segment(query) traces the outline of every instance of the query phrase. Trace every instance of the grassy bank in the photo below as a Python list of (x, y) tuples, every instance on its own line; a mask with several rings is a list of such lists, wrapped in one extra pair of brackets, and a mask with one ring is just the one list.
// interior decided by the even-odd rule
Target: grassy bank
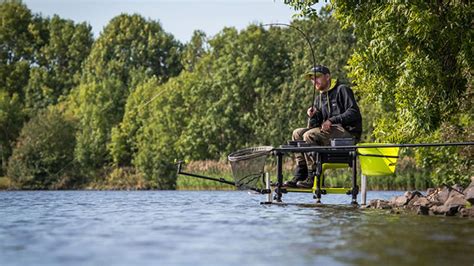
[(151, 181), (144, 178), (144, 175), (138, 172), (132, 167), (116, 168), (109, 167), (111, 168), (105, 168), (91, 177), (87, 177), (87, 175), (62, 175), (57, 181), (45, 186), (40, 182), (36, 182), (32, 181), (21, 184), (16, 182), (8, 177), (0, 177), (0, 190), (145, 190), (156, 189), (156, 182)]

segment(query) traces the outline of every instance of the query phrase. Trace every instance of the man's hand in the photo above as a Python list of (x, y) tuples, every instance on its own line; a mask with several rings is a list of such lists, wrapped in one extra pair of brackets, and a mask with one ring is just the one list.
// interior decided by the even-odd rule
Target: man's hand
[(321, 126), (322, 130), (328, 132), (329, 132), (330, 128), (331, 128), (332, 122), (330, 120), (326, 120)]
[(310, 107), (307, 111), (308, 118), (309, 116), (310, 118), (313, 117), (316, 112), (317, 111), (315, 107), (311, 106), (313, 107)]

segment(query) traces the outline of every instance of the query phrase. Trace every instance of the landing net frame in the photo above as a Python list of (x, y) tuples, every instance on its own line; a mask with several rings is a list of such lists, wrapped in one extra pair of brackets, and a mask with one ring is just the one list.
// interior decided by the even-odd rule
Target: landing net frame
[(244, 148), (246, 149), (239, 150), (228, 155), (228, 159), (230, 163), (235, 184), (238, 189), (261, 188), (265, 187), (265, 182), (264, 178), (265, 174), (265, 163), (267, 157), (275, 147), (269, 146), (257, 146), (259, 147)]

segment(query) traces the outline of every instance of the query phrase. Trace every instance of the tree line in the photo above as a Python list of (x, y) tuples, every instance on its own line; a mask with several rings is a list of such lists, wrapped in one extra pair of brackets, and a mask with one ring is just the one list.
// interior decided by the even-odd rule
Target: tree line
[[(197, 29), (188, 43), (181, 43), (163, 29), (158, 21), (136, 15), (122, 14), (112, 19), (95, 40), (89, 25), (54, 16), (46, 18), (31, 12), (27, 6), (17, 1), (5, 1), (0, 4), (1, 23), (0, 28), (0, 176), (7, 176), (11, 188), (38, 189), (83, 188), (92, 183), (119, 182), (132, 179), (143, 188), (173, 189), (176, 185), (174, 158), (193, 160), (221, 159), (234, 150), (257, 145), (279, 145), (288, 140), (293, 128), (304, 126), (306, 119), (304, 110), (312, 103), (311, 85), (300, 77), (313, 64), (309, 47), (298, 31), (287, 27), (252, 25), (239, 31), (231, 27), (222, 29), (216, 36), (209, 37)], [(291, 25), (304, 31), (315, 48), (316, 61), (329, 67), (335, 77), (352, 84), (364, 116), (364, 140), (380, 142), (451, 141), (473, 140), (472, 77), (472, 29), (468, 26), (473, 12), (462, 2), (379, 4), (338, 1), (317, 13), (311, 9), (312, 1), (286, 1), (301, 12), (302, 18), (291, 21)], [(472, 148), (440, 148), (405, 152), (417, 160), (417, 166), (432, 170), (432, 178), (438, 182), (466, 182), (472, 173)]]

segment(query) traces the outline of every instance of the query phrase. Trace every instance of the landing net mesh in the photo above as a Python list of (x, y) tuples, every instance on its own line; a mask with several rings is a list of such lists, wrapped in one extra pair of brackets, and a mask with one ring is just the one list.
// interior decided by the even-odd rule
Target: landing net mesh
[(270, 146), (261, 146), (257, 147), (243, 149), (232, 153), (227, 157), (231, 165), (233, 177), (237, 188), (239, 189), (260, 188), (264, 188), (264, 174), (265, 160), (268, 155), (274, 148)]

